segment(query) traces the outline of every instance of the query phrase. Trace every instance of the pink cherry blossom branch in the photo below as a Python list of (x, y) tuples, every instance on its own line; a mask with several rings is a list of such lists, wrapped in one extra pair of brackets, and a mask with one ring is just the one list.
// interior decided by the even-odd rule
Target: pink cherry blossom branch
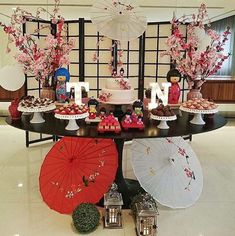
[[(205, 4), (202, 4), (199, 10), (197, 15), (192, 15), (191, 21), (186, 25), (187, 29), (187, 37), (183, 37), (183, 35), (180, 29), (180, 25), (186, 22), (181, 18), (177, 19), (174, 17), (171, 22), (172, 24), (172, 35), (165, 41), (169, 49), (162, 53), (162, 56), (166, 55), (170, 56), (175, 63), (177, 68), (182, 74), (186, 76), (190, 88), (194, 86), (201, 86), (205, 82), (205, 78), (216, 73), (221, 67), (225, 60), (229, 58), (229, 54), (223, 54), (224, 46), (228, 40), (228, 36), (231, 34), (229, 26), (221, 36), (217, 32), (211, 29), (207, 29), (207, 33), (211, 40), (210, 44), (206, 48), (204, 51), (199, 50), (200, 43), (199, 39), (195, 33), (195, 29), (199, 28), (201, 29), (205, 29), (205, 22), (208, 17)], [(197, 82), (199, 78), (202, 82)]]

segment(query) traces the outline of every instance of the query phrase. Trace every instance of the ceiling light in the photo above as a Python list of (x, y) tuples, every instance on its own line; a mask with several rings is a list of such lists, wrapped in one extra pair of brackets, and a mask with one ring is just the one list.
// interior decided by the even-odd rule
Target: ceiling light
[(18, 185), (16, 185), (20, 188), (23, 187), (23, 183), (18, 183)]

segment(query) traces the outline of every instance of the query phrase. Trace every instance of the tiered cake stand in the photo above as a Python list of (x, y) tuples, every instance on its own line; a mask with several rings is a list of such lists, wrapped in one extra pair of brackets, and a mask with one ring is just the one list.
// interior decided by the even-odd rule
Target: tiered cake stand
[(218, 112), (218, 109), (203, 110), (193, 109), (186, 108), (182, 106), (181, 105), (179, 109), (182, 111), (190, 113), (193, 113), (194, 115), (193, 119), (189, 122), (192, 124), (200, 125), (204, 125), (205, 123), (202, 117), (202, 114), (213, 114)]
[(157, 127), (160, 129), (169, 129), (169, 127), (167, 123), (167, 121), (172, 121), (177, 119), (177, 116), (176, 115), (172, 116), (166, 116), (168, 117), (164, 116), (159, 116), (153, 115), (151, 114), (150, 118), (154, 120), (160, 121), (159, 125)]
[(48, 112), (53, 110), (57, 108), (56, 107), (54, 104), (51, 104), (47, 106), (37, 107), (38, 106), (32, 107), (25, 107), (19, 106), (18, 109), (20, 112), (33, 113), (33, 117), (30, 121), (30, 123), (35, 124), (40, 123), (44, 123), (45, 121), (43, 117), (42, 118), (42, 113), (44, 112)]
[(55, 118), (65, 120), (69, 120), (69, 122), (67, 126), (64, 128), (67, 130), (78, 130), (79, 128), (79, 127), (76, 122), (76, 120), (83, 119), (84, 119), (89, 116), (89, 114), (87, 111), (86, 113), (73, 115), (69, 115), (55, 114)]

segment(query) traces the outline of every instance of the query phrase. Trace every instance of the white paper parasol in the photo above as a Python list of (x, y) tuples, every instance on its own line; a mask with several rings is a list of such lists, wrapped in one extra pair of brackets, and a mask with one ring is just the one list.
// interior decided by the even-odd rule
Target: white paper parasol
[(134, 172), (142, 187), (150, 194), (161, 204), (173, 208), (185, 208), (194, 204), (198, 199), (202, 191), (203, 183), (203, 178), (201, 166), (195, 154), (189, 144), (181, 137), (176, 137), (172, 138), (139, 139), (133, 141), (132, 148), (132, 163)]
[(144, 15), (139, 7), (134, 3), (136, 1), (125, 0), (121, 1), (107, 0), (97, 0), (94, 4), (91, 11), (91, 18), (92, 22), (96, 25), (98, 31), (105, 36), (114, 40), (124, 41), (128, 41), (133, 40), (137, 38), (145, 32), (147, 25), (147, 19)]
[(2, 86), (5, 90), (12, 91), (16, 91), (22, 87), (24, 85), (25, 81), (25, 76), (23, 72), (21, 67), (17, 65), (8, 65), (0, 69), (0, 86)]

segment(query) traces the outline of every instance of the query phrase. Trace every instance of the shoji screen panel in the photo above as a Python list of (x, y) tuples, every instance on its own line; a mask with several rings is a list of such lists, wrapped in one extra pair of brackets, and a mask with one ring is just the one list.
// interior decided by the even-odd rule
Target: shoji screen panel
[[(144, 88), (148, 88), (150, 82), (157, 82), (161, 85), (162, 82), (166, 82), (166, 76), (168, 72), (172, 66), (172, 62), (170, 56), (161, 56), (161, 53), (167, 49), (166, 40), (171, 34), (171, 24), (168, 22), (157, 23), (153, 22), (148, 24), (147, 29), (144, 35), (145, 44), (144, 55)], [(180, 84), (182, 92), (181, 95), (181, 100), (185, 99), (184, 98), (184, 93), (187, 88), (185, 88), (185, 82), (183, 78)], [(186, 27), (182, 25), (180, 29), (184, 36), (186, 34)]]
[[(51, 33), (51, 23), (48, 21), (39, 21), (34, 20), (30, 21), (26, 21), (26, 22), (23, 26), (24, 33), (25, 33), (32, 36), (37, 40), (41, 48), (45, 47), (45, 39), (47, 35)], [(36, 81), (35, 77), (30, 75), (26, 75), (26, 95), (32, 95), (30, 96), (40, 97), (40, 82)], [(35, 143), (54, 138), (50, 135), (41, 134), (37, 133), (29, 132), (26, 131), (26, 146), (27, 146), (31, 143)]]
[(70, 53), (69, 56), (70, 60), (70, 64), (68, 67), (70, 74), (70, 81), (73, 82), (78, 82), (79, 80), (79, 47), (80, 34), (79, 30), (80, 26), (78, 21), (69, 21), (67, 22), (66, 23), (67, 29), (66, 33), (65, 37), (66, 36), (68, 40), (70, 39), (74, 40), (75, 44), (74, 48), (73, 49)]
[(139, 38), (128, 42), (121, 42), (117, 49), (118, 52), (122, 50), (123, 50), (123, 55), (121, 58), (123, 64), (122, 66), (118, 66), (117, 69), (118, 75), (120, 70), (122, 67), (125, 71), (124, 76), (129, 79), (131, 86), (135, 91), (134, 95), (136, 100), (138, 98), (139, 80), (139, 69), (140, 53), (140, 49)]
[[(111, 76), (111, 72), (109, 69), (109, 63), (111, 59), (112, 55), (110, 49), (112, 46), (112, 40), (104, 37), (97, 32), (95, 26), (89, 21), (85, 21), (84, 26), (84, 81), (89, 82), (90, 86), (90, 90), (89, 95), (90, 96), (98, 97), (100, 91), (105, 85), (106, 78), (108, 78)], [(95, 52), (97, 54), (98, 60), (94, 60), (94, 56)]]
[[(32, 36), (36, 39), (38, 40), (40, 46), (43, 46), (45, 43), (45, 38), (50, 32), (50, 28), (49, 30), (50, 24), (49, 22), (30, 21), (26, 21), (26, 22), (23, 27), (25, 33)], [(40, 93), (40, 85), (38, 81), (36, 81), (35, 77), (29, 74), (30, 75), (26, 75), (26, 89), (27, 95), (36, 96), (34, 97), (39, 97)], [(37, 33), (38, 29), (42, 28), (43, 26), (43, 29), (38, 32)]]
[(148, 89), (150, 81), (151, 82), (157, 82), (161, 83), (166, 81), (166, 75), (170, 68), (170, 66), (171, 62), (169, 57), (161, 57), (161, 52), (165, 50), (166, 49), (165, 42), (167, 38), (171, 33), (171, 24), (169, 23), (149, 23), (145, 34), (145, 44), (144, 71), (144, 87)]

